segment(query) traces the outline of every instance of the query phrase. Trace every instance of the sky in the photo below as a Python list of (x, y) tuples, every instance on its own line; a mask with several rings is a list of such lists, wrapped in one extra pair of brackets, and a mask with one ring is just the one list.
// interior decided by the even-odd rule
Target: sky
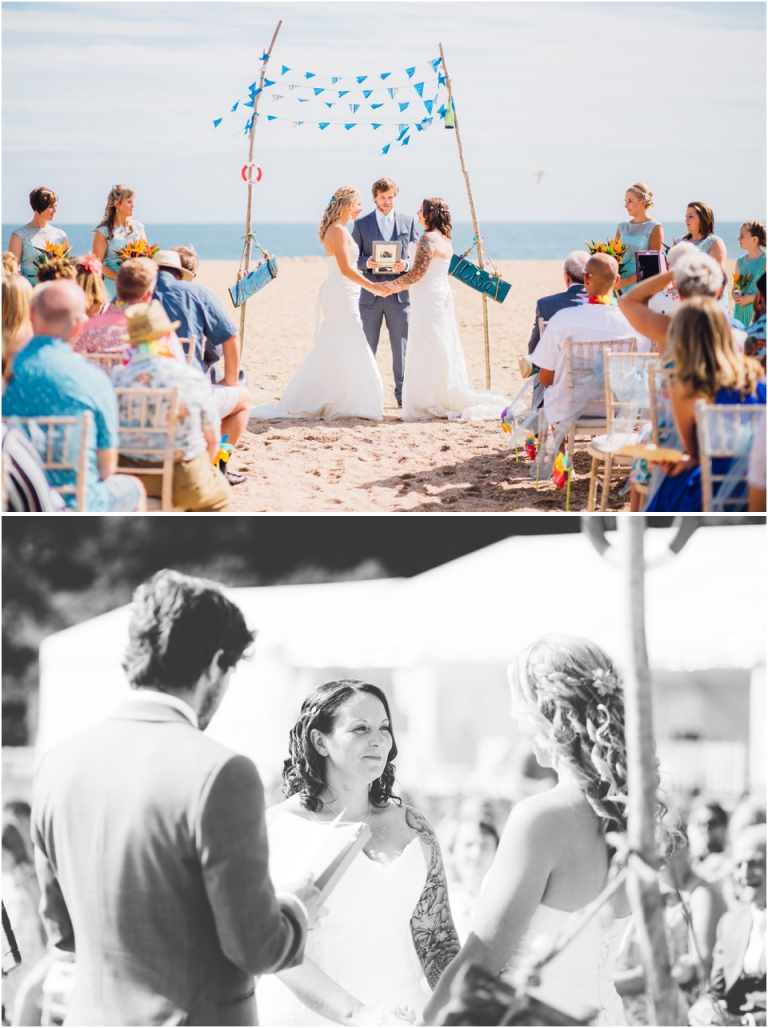
[[(469, 207), (455, 137), (439, 120), (384, 156), (380, 149), (398, 136), (398, 124), (426, 117), (431, 61), (444, 48), (479, 222), (617, 222), (624, 218), (624, 191), (635, 181), (647, 182), (655, 193), (654, 217), (680, 223), (691, 199), (710, 203), (718, 221), (766, 220), (765, 4), (761, 2), (451, 2), (221, 2), (150, 2), (3, 2), (3, 223), (29, 221), (28, 193), (43, 184), (59, 194), (58, 224), (98, 223), (111, 185), (124, 182), (137, 192), (136, 217), (147, 223), (236, 223), (244, 220), (247, 191), (240, 174), (248, 156), (245, 101), (279, 19), (282, 24), (267, 72), (275, 82), (260, 97), (254, 156), (263, 176), (254, 189), (254, 222), (317, 222), (334, 189), (348, 183), (361, 189), (367, 210), (373, 181), (385, 175), (399, 183), (399, 208), (415, 212), (423, 196), (443, 196), (457, 222), (469, 221)], [(380, 117), (382, 128), (329, 126), (322, 131), (308, 120), (348, 123)], [(346, 77), (357, 90), (341, 100), (330, 77)], [(310, 81), (335, 88), (315, 99)], [(367, 98), (359, 90), (376, 83), (379, 92)], [(368, 106), (378, 98), (385, 103), (374, 116)], [(384, 83), (399, 85), (396, 97), (388, 96)], [(426, 81), (421, 101), (412, 84)]]

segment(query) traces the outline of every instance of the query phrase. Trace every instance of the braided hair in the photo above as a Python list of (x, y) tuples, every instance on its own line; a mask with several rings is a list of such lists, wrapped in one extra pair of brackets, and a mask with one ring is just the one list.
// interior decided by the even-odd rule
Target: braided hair
[[(549, 635), (537, 641), (523, 653), (511, 670), (512, 687), (552, 726), (547, 741), (555, 756), (565, 763), (578, 782), (588, 802), (599, 818), (603, 832), (625, 832), (627, 827), (627, 767), (623, 686), (617, 669), (605, 652), (591, 641), (577, 637)], [(656, 814), (660, 819), (665, 809), (660, 803)]]
[[(391, 723), (389, 704), (383, 691), (374, 685), (353, 679), (343, 679), (320, 684), (303, 702), (299, 718), (289, 734), (289, 757), (285, 760), (282, 773), (283, 783), (282, 791), (285, 798), (299, 794), (301, 806), (313, 812), (319, 812), (324, 805), (320, 797), (325, 788), (325, 758), (318, 753), (311, 738), (311, 731), (316, 730), (325, 735), (332, 733), (338, 711), (347, 700), (356, 693), (368, 693), (380, 700)], [(393, 732), (390, 727), (392, 741), (383, 773), (369, 786), (369, 795), (373, 806), (384, 807), (391, 799), (399, 804), (400, 800), (393, 792), (395, 769), (393, 762), (398, 752)]]
[(318, 232), (320, 241), (323, 242), (327, 230), (332, 223), (341, 217), (345, 209), (351, 205), (356, 199), (360, 199), (359, 189), (349, 186), (343, 186), (336, 190), (327, 205), (322, 217)]

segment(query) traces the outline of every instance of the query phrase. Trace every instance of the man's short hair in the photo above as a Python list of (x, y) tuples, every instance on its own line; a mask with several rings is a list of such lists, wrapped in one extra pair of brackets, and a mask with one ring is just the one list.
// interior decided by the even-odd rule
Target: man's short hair
[(81, 287), (74, 281), (60, 279), (39, 284), (34, 288), (30, 301), (30, 311), (42, 320), (52, 333), (69, 342), (74, 328), (85, 313), (86, 307), (86, 297)]
[(193, 246), (182, 246), (184, 245), (170, 248), (179, 254), (182, 266), (187, 270), (196, 275), (199, 267), (199, 258)]
[(132, 688), (152, 688), (167, 692), (185, 691), (196, 684), (219, 650), (223, 651), (218, 664), (223, 671), (233, 668), (243, 657), (255, 638), (255, 633), (248, 629), (242, 611), (226, 597), (216, 583), (166, 569), (159, 572), (135, 590), (129, 630), (129, 644), (122, 664)]
[(588, 266), (595, 285), (604, 290), (608, 290), (612, 288), (619, 270), (619, 265), (615, 258), (608, 254), (602, 253), (591, 254), (585, 266), (585, 271)]
[(682, 300), (695, 296), (703, 296), (716, 297), (723, 285), (723, 270), (718, 262), (709, 255), (698, 252), (686, 254), (675, 264), (674, 271), (675, 284)]
[(118, 270), (116, 278), (116, 292), (119, 300), (130, 303), (137, 303), (155, 286), (158, 272), (157, 265), (147, 257), (137, 257), (124, 261)]
[(564, 264), (564, 270), (574, 282), (583, 283), (584, 279), (584, 270), (590, 255), (587, 251), (572, 251), (567, 257)]
[(392, 179), (384, 177), (373, 183), (372, 190), (372, 195), (374, 200), (379, 193), (384, 193), (393, 191), (396, 195), (399, 191), (398, 187)]

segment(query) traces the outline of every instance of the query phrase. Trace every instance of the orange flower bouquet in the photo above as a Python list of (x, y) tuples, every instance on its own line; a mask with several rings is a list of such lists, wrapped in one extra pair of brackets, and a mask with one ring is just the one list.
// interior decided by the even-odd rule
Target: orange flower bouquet
[(593, 241), (585, 241), (590, 254), (605, 253), (615, 258), (619, 265), (619, 271), (621, 272), (623, 263), (627, 252), (627, 248), (621, 239), (618, 233), (615, 238), (609, 240), (605, 243), (596, 243)]
[(54, 260), (68, 260), (71, 254), (71, 249), (67, 243), (54, 243), (47, 239), (43, 248), (35, 247), (41, 251), (40, 255), (34, 262), (34, 267), (38, 268)]
[(738, 269), (733, 272), (734, 287), (732, 291), (732, 296), (741, 296), (751, 280), (753, 276), (749, 273), (741, 274)]
[(117, 253), (117, 258), (121, 263), (128, 259), (139, 257), (146, 257), (151, 259), (153, 255), (162, 248), (156, 244), (149, 244), (146, 239), (142, 238), (128, 243)]

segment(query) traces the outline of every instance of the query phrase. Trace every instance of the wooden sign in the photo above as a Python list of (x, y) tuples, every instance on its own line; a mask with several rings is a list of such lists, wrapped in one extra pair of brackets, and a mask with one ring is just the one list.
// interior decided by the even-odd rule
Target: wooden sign
[(228, 288), (234, 306), (237, 308), (276, 277), (277, 273), (277, 264), (275, 258), (267, 258), (263, 263), (237, 282), (235, 286)]
[(465, 258), (453, 255), (450, 262), (449, 274), (463, 282), (472, 288), (486, 295), (500, 303), (503, 303), (511, 288), (510, 284), (501, 279), (499, 275), (494, 275), (479, 267)]

